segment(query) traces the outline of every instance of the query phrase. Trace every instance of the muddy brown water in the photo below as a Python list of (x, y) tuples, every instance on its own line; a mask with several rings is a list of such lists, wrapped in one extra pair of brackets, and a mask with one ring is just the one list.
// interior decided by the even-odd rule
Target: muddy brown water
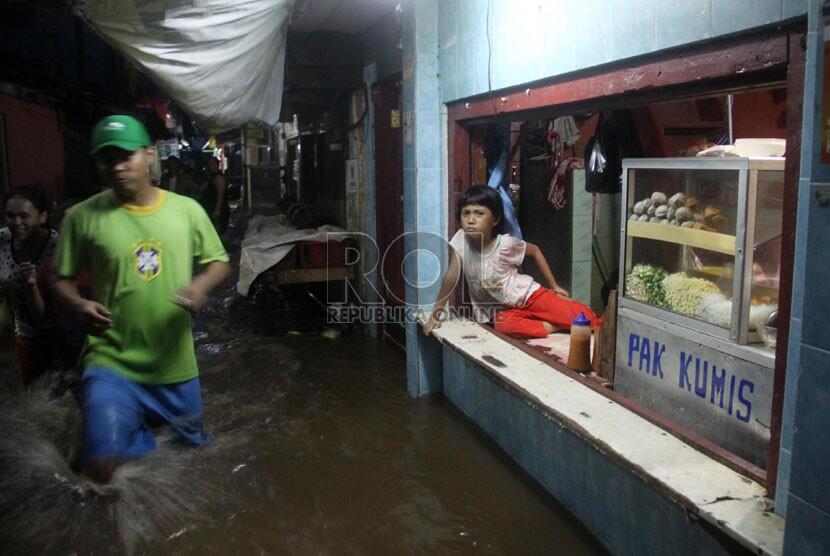
[[(252, 313), (254, 304), (234, 297), (228, 285), (199, 319), (195, 331), (208, 428), (216, 435), (216, 442), (208, 448), (180, 449), (163, 442), (154, 454), (122, 466), (107, 489), (95, 487), (72, 469), (77, 450), (79, 415), (71, 394), (50, 398), (47, 380), (30, 393), (6, 391), (0, 398), (0, 544), (5, 554), (597, 554), (604, 551), (588, 532), (470, 421), (440, 396), (411, 399), (406, 392), (404, 354), (385, 342), (352, 333), (331, 340), (314, 335), (278, 336), (263, 333)], [(6, 384), (14, 364), (11, 354), (0, 356)]]

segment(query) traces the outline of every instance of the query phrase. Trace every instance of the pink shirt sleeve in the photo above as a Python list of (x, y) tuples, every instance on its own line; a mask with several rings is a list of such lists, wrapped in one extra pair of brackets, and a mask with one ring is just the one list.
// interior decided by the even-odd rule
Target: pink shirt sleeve
[(501, 238), (499, 251), (499, 255), (503, 262), (510, 266), (517, 267), (523, 263), (525, 257), (526, 247), (526, 242), (518, 239), (513, 236), (505, 233)]

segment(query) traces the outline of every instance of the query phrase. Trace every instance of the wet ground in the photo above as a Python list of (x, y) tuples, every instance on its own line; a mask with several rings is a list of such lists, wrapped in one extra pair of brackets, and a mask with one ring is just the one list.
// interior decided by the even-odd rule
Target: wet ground
[[(296, 336), (264, 334), (257, 303), (238, 299), (229, 283), (197, 320), (195, 329), (208, 427), (218, 439), (210, 448), (183, 450), (166, 444), (150, 456), (122, 466), (108, 488), (95, 487), (71, 469), (78, 441), (78, 412), (70, 394), (50, 399), (48, 384), (41, 384), (33, 393), (3, 394), (0, 421), (0, 543), (4, 553), (201, 554), (602, 554), (593, 538), (474, 425), (439, 396), (411, 400), (405, 389), (404, 355), (389, 344), (350, 332), (331, 340), (314, 334)], [(7, 352), (2, 358), (6, 384), (14, 360)]]

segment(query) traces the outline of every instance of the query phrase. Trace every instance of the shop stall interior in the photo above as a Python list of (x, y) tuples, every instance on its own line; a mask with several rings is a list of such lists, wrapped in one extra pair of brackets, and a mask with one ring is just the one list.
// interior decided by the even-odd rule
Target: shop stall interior
[[(604, 311), (610, 289), (616, 288), (618, 273), (621, 194), (599, 193), (596, 198), (585, 190), (584, 159), (586, 146), (596, 132), (600, 111), (528, 121), (484, 124), (473, 132), (482, 156), (473, 163), (473, 183), (487, 183), (503, 149), (511, 153), (505, 178), (524, 239), (540, 246), (557, 278), (575, 297), (600, 313)], [(692, 157), (704, 149), (729, 142), (729, 95), (664, 102), (611, 111), (616, 125), (622, 129), (621, 145), (623, 158)], [(732, 95), (732, 138), (786, 138), (786, 88), (775, 88)], [(780, 237), (780, 220), (777, 229), (764, 231), (772, 244)], [(764, 255), (776, 269), (775, 253), (775, 249)], [(526, 271), (538, 281), (543, 279), (535, 267)], [(563, 138), (559, 128), (571, 129), (571, 135)], [(780, 197), (767, 200), (780, 205)], [(555, 180), (558, 169), (561, 177)]]
[[(599, 314), (616, 313), (617, 297), (643, 291), (655, 295), (649, 275), (635, 284), (633, 269), (659, 269), (661, 279), (675, 274), (679, 289), (671, 292), (675, 306), (669, 306), (663, 291), (657, 306), (708, 324), (729, 328), (732, 311), (734, 258), (707, 242), (730, 237), (734, 248), (738, 224), (751, 225), (752, 259), (747, 299), (751, 315), (740, 342), (774, 361), (774, 335), (765, 334), (777, 307), (781, 263), (784, 190), (783, 158), (779, 158), (781, 171), (759, 173), (753, 209), (741, 209), (738, 197), (738, 171), (723, 183), (722, 173), (638, 171), (637, 196), (655, 197), (654, 207), (643, 208), (642, 198), (624, 199), (622, 174), (617, 192), (586, 192), (586, 154), (594, 137), (612, 128), (620, 160), (703, 158), (697, 153), (715, 151), (738, 140), (759, 138), (783, 140), (787, 137), (787, 88), (776, 86), (737, 92), (639, 104), (567, 114), (554, 111), (533, 119), (509, 120), (505, 114), (470, 127), (471, 183), (491, 183), (501, 178), (500, 185), (508, 192), (522, 238), (539, 246), (560, 285)], [(624, 218), (645, 222), (659, 236), (691, 233), (705, 241), (695, 247), (685, 241), (652, 241), (642, 238), (629, 239), (629, 253), (621, 260), (621, 236), (626, 230)], [(524, 347), (542, 352), (545, 357), (564, 363), (567, 357), (568, 334), (554, 334), (543, 340), (523, 340)], [(760, 474), (766, 468), (769, 414), (760, 419), (764, 446), (751, 454), (731, 445), (726, 448)], [(604, 358), (595, 350), (594, 371), (586, 379), (610, 390), (625, 391), (615, 384), (613, 355)], [(540, 271), (528, 260), (521, 270), (547, 287)], [(634, 396), (647, 410), (656, 410), (658, 420), (672, 417), (671, 413)], [(684, 308), (683, 303), (698, 303), (705, 293), (711, 294), (706, 310)], [(740, 210), (747, 210), (754, 218), (739, 218)], [(613, 345), (599, 345), (596, 350), (614, 350)], [(770, 367), (768, 388), (772, 396), (772, 371)], [(689, 434), (707, 437), (707, 431), (693, 431)]]

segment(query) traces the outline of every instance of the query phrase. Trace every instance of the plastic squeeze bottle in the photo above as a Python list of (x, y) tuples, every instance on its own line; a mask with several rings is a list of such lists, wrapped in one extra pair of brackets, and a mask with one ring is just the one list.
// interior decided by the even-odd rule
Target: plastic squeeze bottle
[(584, 372), (590, 370), (590, 353), (591, 331), (590, 320), (581, 312), (572, 322), (570, 334), (570, 345), (567, 363), (568, 367), (577, 371)]

